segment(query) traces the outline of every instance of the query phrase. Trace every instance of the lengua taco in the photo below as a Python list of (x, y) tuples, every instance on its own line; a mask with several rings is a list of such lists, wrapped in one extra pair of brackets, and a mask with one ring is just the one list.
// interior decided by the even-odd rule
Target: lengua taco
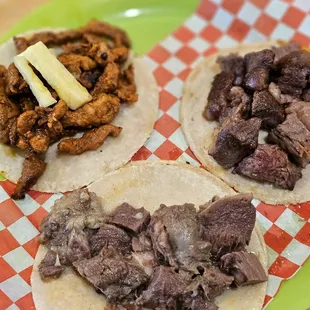
[(23, 198), (26, 191), (31, 187), (39, 191), (52, 192), (68, 191), (89, 184), (110, 171), (126, 164), (144, 143), (151, 133), (158, 112), (158, 92), (155, 79), (143, 59), (132, 55), (130, 39), (123, 30), (103, 22), (92, 20), (87, 25), (77, 29), (64, 30), (56, 29), (45, 29), (20, 35), (4, 43), (0, 48), (0, 133), (0, 173), (10, 180), (18, 184), (13, 197), (17, 199)]
[(237, 190), (252, 192), (255, 198), (273, 204), (302, 203), (310, 200), (309, 184), (310, 180), (310, 125), (309, 121), (310, 109), (310, 101), (308, 80), (310, 75), (310, 53), (293, 43), (283, 45), (281, 42), (266, 42), (266, 43), (246, 45), (221, 51), (202, 60), (190, 74), (185, 83), (180, 113), (183, 131), (192, 150), (204, 167)]
[(135, 162), (108, 174), (85, 189), (76, 190), (56, 202), (50, 213), (41, 223), (40, 247), (36, 257), (31, 280), (34, 302), (37, 310), (46, 309), (199, 309), (236, 309), (240, 310), (261, 309), (264, 300), (266, 284), (267, 253), (261, 232), (255, 223), (256, 210), (251, 203), (252, 194), (236, 194), (230, 187), (205, 170), (188, 165), (162, 161), (163, 162)]

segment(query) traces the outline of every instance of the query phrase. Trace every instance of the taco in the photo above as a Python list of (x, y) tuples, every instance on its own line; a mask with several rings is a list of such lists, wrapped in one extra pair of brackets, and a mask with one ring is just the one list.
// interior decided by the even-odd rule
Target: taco
[(182, 128), (191, 149), (203, 166), (238, 191), (252, 192), (254, 197), (267, 203), (275, 204), (302, 203), (310, 200), (309, 184), (310, 180), (310, 126), (308, 116), (310, 112), (308, 89), (308, 79), (310, 72), (310, 53), (293, 43), (285, 44), (278, 42), (267, 42), (258, 44), (244, 45), (221, 51), (202, 60), (189, 75), (185, 83), (180, 111)]
[[(25, 33), (9, 40), (0, 47), (0, 88), (1, 95), (0, 110), (0, 171), (7, 179), (18, 184), (13, 195), (15, 199), (23, 198), (27, 190), (31, 187), (36, 190), (47, 192), (65, 192), (91, 183), (103, 175), (127, 163), (145, 142), (150, 135), (157, 116), (158, 106), (158, 91), (155, 80), (144, 60), (131, 52), (131, 44), (127, 35), (123, 30), (103, 22), (92, 20), (84, 27), (69, 30), (51, 29)], [(66, 76), (58, 86), (59, 72), (55, 73), (51, 63), (36, 56), (34, 48), (53, 61), (57, 67), (62, 66), (62, 72)], [(36, 82), (40, 84), (39, 91), (35, 83), (28, 85), (29, 71), (36, 75)], [(18, 70), (20, 64), (27, 56), (29, 60), (27, 71)], [(76, 106), (84, 95), (86, 99), (83, 105)], [(77, 83), (75, 93), (71, 88), (72, 84)]]
[(138, 309), (146, 308), (177, 309), (236, 309), (241, 310), (262, 309), (266, 288), (267, 253), (262, 234), (255, 222), (255, 207), (251, 204), (252, 194), (236, 194), (230, 187), (205, 170), (188, 165), (181, 165), (174, 162), (162, 161), (160, 162), (135, 162), (108, 174), (85, 189), (77, 190), (57, 201), (49, 214), (41, 223), (40, 247), (35, 259), (31, 280), (34, 302), (37, 310), (46, 309)]

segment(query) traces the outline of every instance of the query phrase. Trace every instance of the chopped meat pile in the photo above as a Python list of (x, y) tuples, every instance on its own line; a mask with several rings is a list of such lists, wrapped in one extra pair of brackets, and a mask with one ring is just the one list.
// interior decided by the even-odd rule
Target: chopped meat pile
[(40, 228), (41, 233), (39, 241), (47, 247), (47, 253), (38, 267), (41, 278), (45, 281), (59, 278), (68, 266), (73, 267), (79, 275), (88, 281), (98, 293), (102, 293), (110, 304), (108, 309), (139, 309), (143, 308), (158, 309), (218, 309), (215, 298), (231, 287), (255, 284), (266, 281), (267, 277), (264, 269), (256, 255), (248, 252), (246, 248), (249, 243), (255, 223), (255, 208), (251, 203), (252, 195), (242, 194), (220, 198), (216, 197), (202, 205), (198, 212), (193, 204), (167, 206), (162, 204), (152, 216), (145, 208), (136, 208), (127, 203), (120, 204), (112, 213), (106, 214), (97, 196), (86, 189), (79, 189), (59, 199), (52, 208), (51, 212), (42, 222)]
[[(226, 169), (232, 168), (232, 172), (258, 181), (271, 183), (275, 186), (288, 190), (293, 190), (297, 182), (302, 176), (302, 169), (306, 167), (310, 161), (310, 52), (303, 50), (295, 43), (289, 43), (285, 45), (246, 54), (244, 57), (234, 54), (219, 57), (217, 61), (221, 70), (214, 78), (203, 114), (208, 121), (219, 121), (219, 125), (214, 132), (214, 139), (208, 154), (220, 165)], [(259, 130), (264, 130), (268, 132), (267, 138), (262, 142), (259, 138)]]
[[(120, 111), (120, 105), (124, 103), (131, 104), (137, 101), (138, 97), (132, 64), (128, 64), (128, 60), (131, 44), (127, 34), (119, 28), (100, 21), (92, 20), (85, 26), (75, 30), (69, 30), (58, 32), (47, 31), (34, 34), (30, 37), (15, 37), (14, 42), (19, 54), (24, 51), (30, 46), (41, 41), (48, 47), (59, 47), (61, 51), (57, 58), (89, 92), (94, 99), (75, 111), (69, 109), (66, 103), (60, 99), (55, 91), (42, 78), (43, 82), (57, 101), (56, 105), (45, 108), (39, 106), (28, 85), (13, 63), (7, 68), (0, 65), (0, 143), (25, 150), (26, 154), (22, 173), (12, 198), (17, 199), (23, 199), (25, 194), (36, 182), (45, 170), (44, 157), (51, 144), (61, 141), (58, 145), (59, 156), (64, 153), (72, 155), (78, 155), (88, 151), (93, 151), (99, 148), (109, 136), (116, 137), (121, 134), (122, 128), (111, 124)], [(78, 133), (83, 133), (82, 138), (71, 137)]]

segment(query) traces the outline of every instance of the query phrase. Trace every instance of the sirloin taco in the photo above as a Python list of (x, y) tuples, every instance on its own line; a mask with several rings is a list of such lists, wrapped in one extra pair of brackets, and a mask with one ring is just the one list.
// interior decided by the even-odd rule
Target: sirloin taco
[(55, 192), (72, 190), (91, 183), (104, 174), (127, 163), (144, 143), (151, 133), (157, 115), (158, 105), (158, 92), (155, 80), (144, 61), (140, 58), (134, 57), (131, 51), (131, 43), (126, 33), (121, 29), (103, 22), (92, 20), (85, 26), (77, 29), (63, 30), (46, 30), (17, 36), (0, 46), (0, 172), (9, 180), (18, 183), (12, 198), (22, 199), (29, 188), (47, 192)]
[(310, 200), (309, 184), (310, 180), (310, 121), (310, 87), (309, 83), (310, 71), (310, 53), (293, 43), (279, 46), (278, 42), (267, 42), (223, 50), (201, 61), (189, 75), (185, 84), (181, 108), (181, 120), (183, 130), (192, 150), (204, 167), (238, 191), (252, 192), (254, 197), (271, 204), (302, 203)]
[(255, 224), (256, 211), (251, 202), (252, 194), (236, 194), (230, 187), (205, 170), (172, 162), (136, 162), (109, 173), (85, 189), (76, 190), (58, 200), (52, 208), (51, 212), (41, 223), (40, 247), (36, 257), (31, 280), (34, 302), (37, 310), (66, 309), (200, 309), (210, 310), (220, 309), (257, 310), (262, 308), (266, 287), (267, 254), (262, 234)]

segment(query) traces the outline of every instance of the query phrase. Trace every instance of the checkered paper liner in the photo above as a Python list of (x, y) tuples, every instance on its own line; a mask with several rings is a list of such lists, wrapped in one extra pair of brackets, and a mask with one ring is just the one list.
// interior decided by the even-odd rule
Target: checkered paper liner
[[(286, 1), (270, 0), (203, 0), (193, 15), (171, 35), (154, 47), (145, 58), (150, 64), (160, 88), (160, 109), (155, 128), (149, 140), (131, 160), (152, 160), (167, 159), (190, 163), (196, 166), (200, 165), (188, 146), (180, 127), (179, 116), (179, 109), (183, 83), (190, 71), (201, 58), (215, 52), (220, 48), (230, 47), (243, 42), (263, 41), (269, 38), (287, 40), (291, 39), (305, 45), (310, 44), (310, 4), (309, 0)], [(32, 191), (21, 201), (13, 201), (10, 197), (15, 185), (7, 180), (0, 182), (0, 309), (34, 309), (31, 290), (30, 277), (35, 256), (38, 246), (37, 238), (41, 221), (49, 212), (56, 199), (60, 198), (62, 194), (49, 194)], [(271, 301), (278, 291), (282, 281), (291, 277), (296, 273), (309, 257), (310, 251), (310, 202), (297, 205), (283, 205), (273, 206), (254, 200), (257, 211), (257, 217), (262, 228), (269, 255), (269, 277), (267, 293), (265, 299), (265, 306)]]

